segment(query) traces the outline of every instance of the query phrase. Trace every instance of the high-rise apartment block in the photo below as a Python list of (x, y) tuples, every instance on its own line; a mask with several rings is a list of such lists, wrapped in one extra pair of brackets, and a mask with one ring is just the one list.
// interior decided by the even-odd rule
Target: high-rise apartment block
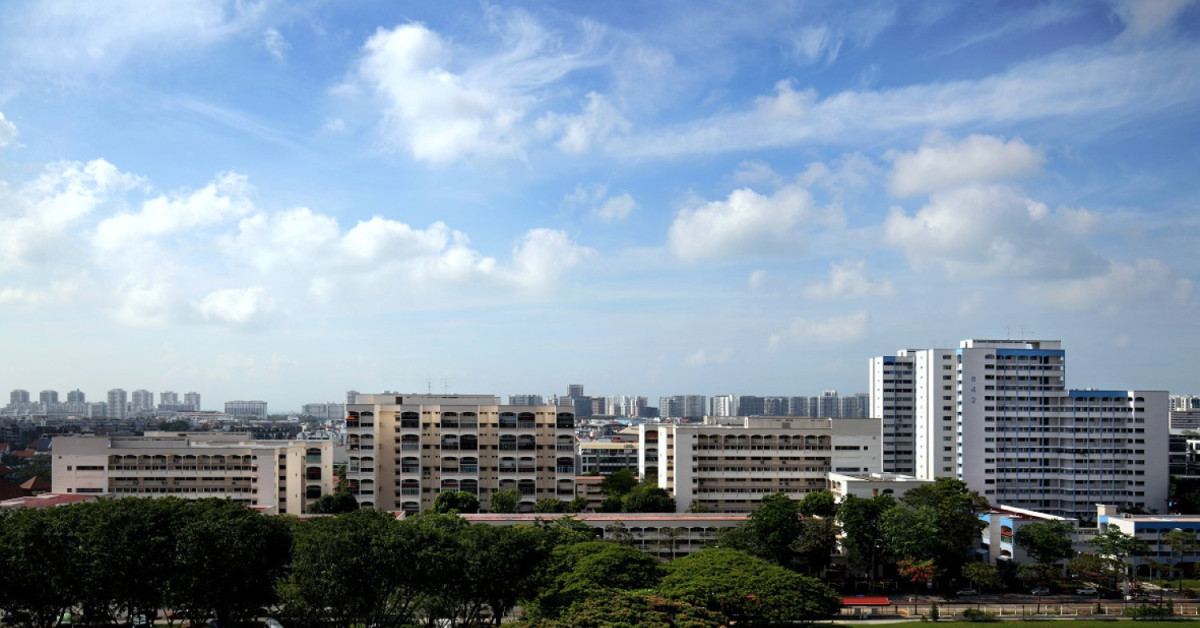
[(1066, 358), (1059, 340), (964, 340), (957, 349), (909, 350), (871, 360), (871, 414), (881, 419), (885, 450), (885, 471), (905, 468), (910, 462), (917, 477), (957, 476), (991, 502), (1083, 520), (1094, 519), (1097, 504), (1161, 512), (1167, 508), (1168, 470), (1168, 400), (1166, 391), (1072, 390), (1065, 388)]
[(45, 408), (59, 403), (59, 395), (57, 391), (53, 390), (44, 390), (39, 393), (39, 403)]
[(706, 399), (705, 395), (674, 395), (659, 398), (659, 416), (666, 418), (682, 418), (698, 420), (707, 414)]
[(361, 394), (348, 406), (346, 423), (349, 485), (362, 506), (413, 513), (429, 509), (440, 492), (461, 490), (477, 494), (482, 508), (487, 509), (491, 492), (515, 488), (521, 494), (520, 510), (530, 512), (538, 499), (547, 498), (569, 501), (574, 497), (575, 457), (575, 414), (570, 407), (549, 405), (531, 406), (501, 405), (499, 398), (491, 395)]
[(508, 396), (508, 401), (509, 405), (544, 405), (544, 400), (542, 395), (534, 394), (514, 394)]
[(76, 389), (67, 393), (67, 403), (72, 404), (82, 404), (86, 403), (86, 397), (85, 393), (78, 389)]
[(193, 392), (189, 392), (184, 394), (184, 404), (190, 407), (190, 411), (201, 411), (201, 398), (199, 393)]
[(128, 411), (127, 394), (124, 389), (110, 389), (107, 394), (107, 412), (109, 418), (121, 420), (128, 418)]
[(27, 390), (17, 389), (10, 392), (10, 404), (16, 405), (21, 404), (30, 404), (30, 394)]
[(307, 505), (322, 495), (333, 493), (333, 447), (331, 441), (274, 441), (252, 440), (248, 434), (217, 432), (178, 434), (163, 432), (147, 432), (145, 436), (58, 436), (53, 442), (52, 481), (54, 493), (106, 495), (116, 497), (154, 497), (175, 496), (193, 499), (208, 497), (224, 498), (279, 514), (302, 514)]
[(704, 424), (639, 426), (640, 470), (642, 476), (656, 475), (658, 485), (674, 494), (678, 511), (683, 513), (696, 501), (717, 512), (751, 512), (764, 496), (782, 491), (794, 499), (802, 499), (807, 493), (829, 489), (828, 472), (863, 473), (878, 472), (881, 449), (879, 421), (871, 419), (825, 419), (774, 417), (706, 417)]
[(262, 420), (266, 420), (268, 416), (267, 409), (267, 402), (259, 400), (235, 400), (224, 403), (225, 413), (233, 417), (238, 417), (253, 418)]
[(142, 389), (132, 391), (130, 399), (130, 411), (135, 414), (154, 410), (154, 394), (148, 390)]

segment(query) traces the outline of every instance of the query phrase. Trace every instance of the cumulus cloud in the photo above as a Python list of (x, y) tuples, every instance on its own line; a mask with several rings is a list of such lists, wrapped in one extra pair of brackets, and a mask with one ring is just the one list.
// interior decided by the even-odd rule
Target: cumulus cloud
[(934, 193), (927, 204), (911, 216), (898, 207), (890, 211), (885, 223), (885, 242), (902, 250), (914, 268), (919, 270), (935, 266), (956, 277), (997, 276), (1040, 278), (1085, 277), (1102, 271), (1106, 262), (1088, 246), (1086, 238), (1099, 218), (1086, 210), (1063, 208), (1055, 211), (1008, 188), (1000, 186), (972, 186)]
[(869, 279), (867, 273), (867, 263), (863, 260), (847, 260), (831, 265), (828, 280), (805, 287), (802, 292), (805, 297), (818, 300), (841, 300), (889, 297), (894, 296), (895, 288), (890, 279), (874, 282)]
[(835, 211), (817, 208), (809, 192), (801, 186), (789, 185), (780, 189), (770, 196), (765, 196), (747, 188), (735, 190), (724, 201), (713, 201), (696, 208), (685, 208), (678, 212), (669, 228), (668, 243), (671, 250), (679, 259), (689, 261), (725, 260), (739, 258), (792, 253), (802, 248), (804, 241), (803, 229), (839, 223), (841, 216)]
[(995, 136), (972, 135), (956, 143), (945, 137), (938, 137), (911, 153), (889, 153), (888, 157), (894, 164), (888, 183), (889, 190), (893, 195), (902, 196), (922, 194), (970, 183), (987, 183), (1024, 177), (1037, 173), (1043, 166), (1045, 158), (1041, 151), (1031, 147), (1018, 137), (1007, 142)]
[(490, 284), (529, 289), (545, 289), (591, 254), (591, 250), (574, 243), (565, 232), (539, 228), (527, 232), (513, 248), (511, 264), (507, 265), (470, 247), (468, 236), (438, 221), (423, 229), (380, 216), (359, 222), (343, 232), (336, 220), (303, 207), (271, 214), (257, 213), (240, 220), (237, 233), (223, 237), (219, 243), (228, 256), (243, 260), (264, 273), (297, 275), (310, 278), (310, 291), (320, 298), (331, 298), (350, 285), (403, 285), (414, 288), (448, 285), (475, 285)]
[(821, 319), (793, 318), (785, 329), (770, 336), (768, 340), (769, 350), (775, 351), (792, 344), (823, 343), (828, 344), (842, 343), (860, 339), (865, 333), (868, 317), (864, 310), (849, 314)]
[[(493, 25), (501, 39), (502, 50), (489, 57), (470, 57), (425, 25), (414, 23), (377, 31), (366, 43), (356, 69), (357, 80), (380, 98), (383, 108), (382, 131), (390, 145), (408, 150), (415, 159), (441, 164), (464, 157), (519, 154), (532, 131), (524, 127), (531, 113), (543, 108), (553, 95), (545, 92), (573, 71), (601, 62), (591, 52), (600, 34), (595, 25), (584, 25), (575, 41), (580, 42), (578, 49), (564, 50), (560, 37), (548, 32), (523, 12), (491, 12), (504, 18)], [(543, 132), (558, 129), (560, 150), (582, 153), (596, 139), (625, 124), (606, 99), (593, 93), (579, 116), (543, 115)]]
[(631, 126), (618, 110), (607, 98), (599, 94), (593, 92), (588, 94), (587, 101), (582, 111), (578, 114), (565, 114), (549, 113), (537, 121), (537, 129), (541, 134), (558, 137), (555, 146), (564, 153), (571, 154), (585, 153), (595, 145), (603, 142), (618, 132), (628, 132)]
[(1195, 292), (1193, 281), (1178, 277), (1169, 265), (1159, 259), (1140, 259), (1131, 263), (1111, 262), (1106, 271), (1089, 277), (1067, 279), (1025, 286), (1021, 290), (1028, 300), (1052, 305), (1062, 310), (1096, 312), (1112, 315), (1135, 303), (1144, 302), (1184, 304), (1191, 300)]
[(208, 293), (195, 307), (196, 313), (206, 322), (237, 327), (251, 327), (260, 326), (275, 318), (275, 304), (268, 296), (263, 286), (253, 286), (247, 288), (218, 290)]
[(18, 133), (17, 127), (11, 122), (7, 120), (2, 112), (0, 112), (0, 149), (15, 144)]
[(186, 195), (177, 195), (173, 198), (161, 196), (145, 201), (137, 212), (117, 214), (100, 222), (95, 231), (94, 244), (104, 254), (109, 254), (155, 243), (161, 237), (195, 228), (221, 223), (249, 212), (253, 206), (249, 198), (250, 189), (245, 175), (225, 173), (203, 188)]
[(566, 206), (585, 208), (594, 219), (604, 222), (618, 222), (626, 218), (636, 207), (636, 202), (628, 192), (610, 196), (606, 185), (601, 184), (581, 185), (577, 186), (573, 192), (563, 199)]

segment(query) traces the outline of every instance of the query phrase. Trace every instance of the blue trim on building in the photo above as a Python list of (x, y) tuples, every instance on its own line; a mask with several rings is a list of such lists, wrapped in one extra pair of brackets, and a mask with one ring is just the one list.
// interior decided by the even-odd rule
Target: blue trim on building
[(883, 356), (883, 363), (886, 364), (895, 364), (896, 362), (896, 356)]
[(1065, 357), (1065, 350), (1060, 349), (1056, 350), (1028, 349), (996, 349), (996, 356), (1019, 356), (1023, 355), (1027, 356), (1050, 357)]
[(1088, 398), (1111, 397), (1118, 397), (1126, 399), (1130, 397), (1129, 391), (1119, 390), (1069, 390), (1068, 395), (1072, 398)]

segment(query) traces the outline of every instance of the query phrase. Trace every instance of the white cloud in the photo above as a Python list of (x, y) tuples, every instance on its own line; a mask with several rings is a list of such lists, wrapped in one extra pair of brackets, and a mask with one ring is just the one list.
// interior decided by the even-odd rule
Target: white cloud
[(263, 34), (262, 42), (264, 47), (272, 57), (278, 61), (284, 61), (290, 45), (281, 33), (274, 28), (268, 28)]
[(972, 135), (956, 143), (944, 136), (937, 137), (923, 145), (915, 153), (888, 153), (894, 167), (887, 184), (891, 193), (898, 196), (922, 194), (970, 183), (987, 183), (1023, 177), (1037, 173), (1043, 166), (1045, 158), (1042, 152), (1029, 146), (1020, 137), (1008, 141), (992, 136)]
[(63, 304), (78, 296), (81, 291), (84, 278), (80, 277), (71, 280), (55, 281), (47, 289), (31, 289), (11, 286), (0, 288), (0, 307), (8, 306), (21, 307), (38, 307), (46, 305)]
[(612, 103), (602, 95), (593, 92), (588, 94), (587, 101), (581, 113), (577, 115), (549, 113), (537, 121), (537, 129), (542, 135), (558, 136), (555, 146), (561, 151), (568, 154), (579, 154), (587, 152), (595, 144), (602, 143), (618, 132), (628, 132), (631, 126)]
[(827, 65), (836, 60), (843, 42), (843, 35), (827, 26), (814, 27), (806, 26), (798, 31), (792, 41), (793, 55), (803, 64), (811, 64), (823, 61)]
[(1140, 259), (1131, 263), (1111, 262), (1107, 271), (1088, 277), (1041, 283), (1024, 287), (1022, 291), (1028, 301), (1049, 304), (1061, 310), (1095, 312), (1113, 315), (1135, 304), (1152, 304), (1155, 308), (1190, 302), (1195, 292), (1193, 281), (1178, 277), (1168, 264), (1158, 259)]
[(119, 171), (115, 166), (101, 159), (86, 163), (72, 162), (59, 162), (46, 166), (43, 172), (31, 182), (13, 187), (0, 183), (0, 273), (30, 265), (59, 263), (70, 260), (78, 247), (75, 235), (86, 224), (85, 219), (105, 203), (142, 184), (139, 178)]
[(881, 135), (992, 124), (1012, 125), (1024, 121), (1059, 117), (1109, 115), (1119, 124), (1186, 103), (1195, 103), (1200, 93), (1200, 73), (1179, 73), (1179, 67), (1200, 67), (1200, 46), (1162, 46), (1149, 49), (1128, 50), (1071, 48), (1063, 52), (1012, 66), (1004, 72), (979, 79), (910, 85), (880, 90), (845, 90), (820, 99), (813, 90), (797, 90), (789, 80), (776, 84), (774, 94), (757, 97), (752, 106), (648, 133), (615, 138), (610, 150), (625, 156), (677, 156), (784, 147), (813, 141), (852, 144)]
[(767, 271), (760, 269), (756, 269), (749, 274), (747, 281), (747, 285), (750, 290), (759, 290), (766, 286), (769, 277)]
[(805, 287), (803, 291), (804, 296), (811, 299), (824, 300), (857, 299), (890, 297), (895, 295), (895, 287), (890, 280), (871, 282), (867, 275), (867, 263), (863, 260), (847, 260), (831, 265), (828, 280)]
[(716, 352), (710, 352), (703, 349), (698, 350), (684, 359), (684, 366), (696, 368), (711, 365), (725, 364), (732, 358), (733, 354), (732, 348), (727, 347)]
[(864, 310), (849, 314), (822, 319), (793, 318), (785, 329), (769, 337), (768, 346), (771, 351), (776, 351), (787, 345), (815, 343), (830, 344), (842, 343), (860, 339), (865, 333), (868, 317)]
[(210, 44), (245, 31), (259, 21), (266, 3), (229, 0), (180, 0), (164, 3), (148, 3), (135, 0), (114, 0), (101, 3), (78, 3), (67, 0), (47, 0), (9, 7), (11, 11), (0, 45), (12, 62), (31, 71), (28, 76), (45, 75), (63, 78), (71, 75), (110, 72), (134, 55), (147, 53), (168, 54)]
[(17, 127), (12, 122), (7, 120), (2, 112), (0, 112), (0, 149), (15, 144), (18, 133)]
[(733, 181), (743, 185), (764, 185), (772, 187), (777, 187), (783, 183), (783, 177), (765, 162), (756, 160), (748, 160), (740, 163), (733, 175)]
[[(578, 50), (563, 50), (560, 37), (547, 31), (521, 11), (506, 13), (496, 10), (491, 13), (506, 18), (493, 25), (501, 39), (502, 50), (489, 57), (471, 57), (422, 24), (405, 24), (390, 30), (380, 28), (366, 43), (356, 71), (359, 79), (384, 102), (382, 130), (391, 146), (407, 149), (415, 159), (441, 164), (464, 157), (520, 154), (530, 134), (523, 126), (530, 113), (544, 106), (552, 94), (543, 93), (574, 71), (601, 62), (590, 53), (600, 32), (594, 25), (585, 24), (574, 41), (580, 42)], [(605, 99), (598, 95), (589, 95), (583, 114), (577, 117), (545, 117), (547, 128), (560, 128), (565, 134), (559, 140), (561, 149), (572, 152), (585, 151), (592, 141), (625, 124)]]
[(252, 327), (264, 325), (275, 317), (275, 305), (273, 300), (269, 298), (263, 286), (254, 286), (249, 288), (217, 290), (207, 294), (195, 308), (201, 319), (207, 322), (238, 327)]
[(636, 202), (630, 194), (626, 192), (612, 196), (608, 196), (608, 187), (602, 184), (576, 185), (575, 190), (564, 198), (564, 205), (571, 207), (581, 207), (587, 209), (592, 218), (604, 222), (618, 222), (626, 218), (636, 207)]
[(975, 186), (935, 193), (924, 207), (911, 216), (899, 208), (892, 208), (885, 223), (885, 236), (887, 243), (903, 250), (912, 266), (918, 270), (937, 265), (955, 277), (1006, 276), (1032, 278), (1078, 277), (1093, 275), (1103, 269), (1106, 262), (1088, 246), (1085, 238), (1098, 218), (1085, 210), (1062, 209), (1054, 211), (1005, 187)]
[(735, 190), (724, 201), (713, 201), (696, 208), (679, 210), (669, 229), (668, 242), (671, 250), (678, 258), (689, 261), (723, 260), (768, 255), (791, 254), (802, 248), (804, 241), (803, 230), (819, 225), (837, 225), (841, 216), (836, 212), (818, 209), (808, 191), (798, 185), (789, 185), (768, 197), (746, 188)]
[(107, 255), (156, 243), (159, 238), (191, 229), (217, 224), (248, 213), (253, 208), (249, 198), (250, 188), (244, 175), (225, 173), (203, 188), (184, 196), (178, 195), (174, 198), (161, 196), (145, 201), (137, 213), (120, 213), (98, 223), (93, 241), (101, 253)]
[(531, 289), (543, 289), (553, 284), (564, 274), (587, 258), (593, 255), (594, 251), (580, 246), (573, 242), (565, 232), (559, 230), (543, 229), (533, 229), (526, 233), (518, 244), (514, 247), (512, 269), (509, 273), (512, 281), (520, 286)]
[(1115, 13), (1127, 24), (1123, 37), (1136, 40), (1145, 38), (1169, 30), (1179, 15), (1192, 4), (1194, 0), (1116, 0), (1115, 5)]

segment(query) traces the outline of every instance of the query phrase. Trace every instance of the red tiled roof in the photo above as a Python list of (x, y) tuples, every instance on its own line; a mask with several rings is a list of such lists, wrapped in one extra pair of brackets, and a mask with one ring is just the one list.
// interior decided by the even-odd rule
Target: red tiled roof
[(42, 478), (35, 476), (20, 485), (21, 488), (30, 491), (50, 491), (53, 485), (48, 481)]
[(19, 497), (0, 501), (0, 508), (40, 508), (60, 506), (78, 502), (96, 500), (95, 496), (89, 495), (48, 493), (44, 493), (39, 495)]
[(879, 596), (851, 596), (842, 598), (842, 606), (882, 606), (889, 605), (890, 601), (887, 597)]

